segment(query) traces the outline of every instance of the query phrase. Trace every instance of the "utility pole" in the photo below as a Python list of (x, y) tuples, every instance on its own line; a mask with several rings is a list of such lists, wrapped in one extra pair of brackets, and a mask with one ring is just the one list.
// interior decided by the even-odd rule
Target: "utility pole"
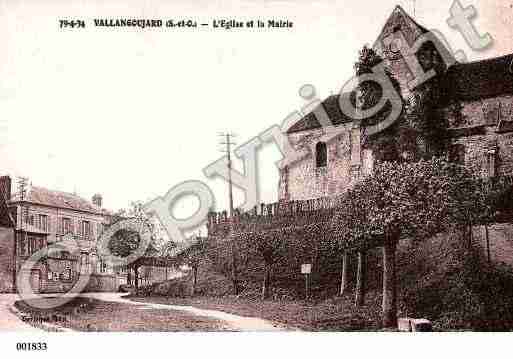
[(229, 189), (228, 187), (229, 195), (229, 217), (232, 218), (234, 210), (233, 199), (233, 189), (231, 169), (232, 169), (231, 152), (231, 147), (236, 144), (233, 141), (234, 134), (226, 133), (226, 134), (222, 133), (219, 135), (223, 137), (224, 142), (220, 142), (221, 145), (227, 146), (220, 151), (227, 154), (228, 168), (228, 177)]
[[(220, 142), (220, 144), (226, 146), (221, 151), (227, 154), (228, 168), (228, 182), (229, 204), (229, 235), (231, 238), (233, 231), (233, 216), (234, 212), (233, 197), (233, 187), (231, 169), (232, 171), (231, 150), (233, 145), (236, 145), (233, 141), (234, 134), (228, 133), (220, 133), (221, 138), (225, 142)], [(232, 236), (231, 241), (231, 250), (232, 258), (231, 275), (234, 288), (234, 294), (237, 295), (238, 293), (237, 267), (236, 258), (236, 249), (234, 239)]]

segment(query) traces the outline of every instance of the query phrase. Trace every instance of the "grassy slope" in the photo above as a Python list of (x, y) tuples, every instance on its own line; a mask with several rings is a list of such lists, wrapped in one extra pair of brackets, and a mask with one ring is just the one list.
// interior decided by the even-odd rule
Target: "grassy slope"
[[(443, 330), (507, 330), (513, 327), (513, 274), (509, 266), (497, 262), (500, 257), (513, 267), (513, 227), (501, 225), (493, 228), (491, 238), (494, 244), (491, 256), (497, 259), (491, 267), (486, 264), (481, 245), (483, 241), (475, 231), (473, 247), (469, 250), (468, 243), (457, 239), (457, 235), (445, 234), (417, 243), (411, 241), (402, 243), (399, 247), (397, 259), (398, 267), (398, 303), (400, 316), (424, 317), (433, 321), (436, 328)], [(341, 298), (337, 298), (339, 263), (326, 263), (323, 274), (314, 276), (312, 286), (314, 290), (314, 300), (307, 303), (301, 299), (301, 276), (296, 276), (283, 270), (275, 271), (273, 300), (262, 302), (258, 299), (260, 284), (255, 273), (256, 263), (251, 274), (242, 278), (245, 284), (245, 291), (237, 297), (229, 295), (232, 283), (221, 275), (215, 273), (209, 265), (203, 265), (198, 276), (198, 291), (200, 296), (216, 298), (171, 299), (172, 302), (188, 303), (207, 308), (213, 308), (248, 316), (257, 316), (276, 321), (295, 327), (311, 330), (356, 330), (375, 329), (379, 327), (381, 291), (381, 252), (377, 250), (369, 254), (368, 269), (368, 291), (366, 307), (358, 311), (353, 307), (352, 286), (349, 294)], [(153, 294), (188, 297), (190, 293), (190, 275), (162, 284)], [(355, 261), (353, 257), (350, 278), (354, 286)]]

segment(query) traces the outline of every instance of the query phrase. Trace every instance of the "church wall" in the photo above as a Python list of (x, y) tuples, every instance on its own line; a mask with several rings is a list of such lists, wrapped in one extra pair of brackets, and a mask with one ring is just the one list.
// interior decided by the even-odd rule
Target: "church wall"
[(308, 149), (310, 155), (294, 164), (289, 166), (287, 175), (282, 175), (282, 181), (280, 185), (280, 199), (286, 199), (285, 186), (288, 190), (288, 200), (303, 200), (336, 195), (342, 193), (351, 186), (355, 169), (359, 169), (352, 166), (357, 157), (358, 164), (365, 163), (362, 174), (369, 173), (372, 166), (372, 156), (369, 150), (361, 150), (359, 142), (356, 146), (349, 130), (344, 131), (335, 139), (327, 143), (327, 167), (316, 168), (315, 151), (315, 146), (322, 134), (321, 128), (308, 131), (289, 134), (289, 139), (296, 152), (303, 148)]
[(452, 129), (463, 129), (460, 134), (463, 134), (470, 129), (475, 129), (474, 134), (468, 133), (465, 135), (455, 137), (450, 139), (450, 144), (460, 144), (464, 146), (465, 156), (465, 164), (470, 167), (478, 170), (482, 176), (487, 176), (488, 172), (489, 158), (489, 151), (496, 148), (495, 162), (496, 160), (496, 175), (513, 175), (513, 131), (501, 133), (497, 131), (500, 118), (503, 121), (513, 121), (512, 111), (513, 101), (513, 96), (501, 96), (499, 97), (480, 100), (463, 102), (461, 112), (461, 120), (458, 122), (454, 115), (448, 111), (444, 110)]

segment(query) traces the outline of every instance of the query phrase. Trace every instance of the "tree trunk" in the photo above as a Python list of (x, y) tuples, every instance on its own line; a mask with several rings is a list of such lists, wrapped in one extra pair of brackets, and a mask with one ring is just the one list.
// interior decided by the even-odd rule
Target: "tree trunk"
[(487, 253), (487, 258), (488, 264), (491, 264), (491, 256), (490, 249), (489, 234), (489, 230), (487, 225), (484, 226), (485, 230), (486, 247)]
[(340, 296), (344, 295), (346, 291), (348, 282), (348, 256), (346, 251), (342, 256), (342, 266), (341, 277), (340, 292)]
[(131, 268), (129, 267), (127, 267), (127, 272), (126, 277), (127, 281), (127, 285), (131, 285), (132, 284), (131, 275)]
[(193, 278), (192, 291), (192, 295), (194, 296), (196, 292), (197, 280), (197, 274), (198, 268), (199, 267), (195, 266), (193, 268)]
[(397, 310), (396, 287), (396, 263), (395, 259), (396, 247), (396, 240), (393, 238), (386, 242), (383, 248), (383, 297), (382, 301), (383, 321), (383, 328), (395, 328), (397, 325)]
[(267, 263), (266, 265), (265, 263), (264, 274), (262, 289), (262, 300), (268, 299), (270, 290), (270, 267)]
[(238, 295), (237, 265), (236, 256), (236, 252), (234, 240), (232, 238), (231, 251), (232, 259), (231, 274), (233, 286), (233, 294)]
[(358, 251), (358, 264), (357, 275), (356, 292), (355, 305), (358, 307), (364, 305), (365, 295), (365, 277), (366, 255), (365, 251)]
[(135, 288), (137, 294), (139, 291), (139, 277), (138, 272), (139, 268), (137, 267), (138, 266), (134, 267), (134, 272)]
[(472, 227), (472, 223), (470, 220), (469, 225), (468, 231), (469, 229), (468, 241), (469, 249), (473, 248), (472, 247), (473, 235)]
[(469, 230), (468, 243), (468, 248), (471, 249), (472, 247), (473, 236), (472, 229), (472, 222), (471, 220), (468, 230)]

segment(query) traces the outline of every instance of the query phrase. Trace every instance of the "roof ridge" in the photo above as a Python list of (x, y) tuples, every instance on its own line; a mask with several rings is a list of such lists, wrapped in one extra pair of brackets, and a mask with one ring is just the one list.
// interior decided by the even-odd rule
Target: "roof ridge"
[(501, 59), (509, 57), (513, 57), (513, 53), (508, 53), (510, 54), (506, 54), (494, 57), (484, 59), (480, 59), (466, 62), (458, 62), (454, 63), (451, 67), (456, 66), (461, 66), (475, 64), (490, 62)]
[[(46, 205), (59, 208), (66, 208), (85, 212), (101, 214), (110, 214), (110, 211), (102, 207), (97, 205), (91, 200), (89, 200), (77, 194), (48, 188), (47, 187), (31, 185), (28, 190), (25, 201), (32, 203)], [(20, 201), (19, 192), (13, 196), (14, 202)]]
[(67, 192), (66, 191), (50, 189), (46, 187), (38, 186), (31, 186), (30, 189), (35, 188), (45, 190), (45, 191), (57, 194), (60, 194), (68, 196), (77, 198), (87, 202), (91, 205), (95, 207), (98, 207), (91, 201), (75, 193)]

